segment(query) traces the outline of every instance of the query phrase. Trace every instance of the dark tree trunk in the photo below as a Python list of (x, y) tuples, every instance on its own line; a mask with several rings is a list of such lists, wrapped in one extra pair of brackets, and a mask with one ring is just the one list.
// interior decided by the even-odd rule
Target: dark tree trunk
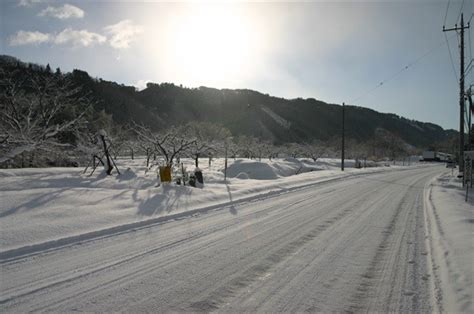
[(34, 161), (35, 155), (33, 150), (30, 154), (29, 163), (29, 167), (33, 167), (34, 165)]
[(103, 147), (107, 162), (107, 169), (106, 171), (107, 175), (110, 175), (113, 169), (113, 167), (112, 162), (111, 162), (109, 153), (105, 139), (105, 137), (103, 136), (101, 136), (102, 144), (103, 142)]
[(149, 151), (149, 148), (146, 149), (147, 162), (146, 165), (148, 169), (149, 165), (150, 155), (151, 155)]

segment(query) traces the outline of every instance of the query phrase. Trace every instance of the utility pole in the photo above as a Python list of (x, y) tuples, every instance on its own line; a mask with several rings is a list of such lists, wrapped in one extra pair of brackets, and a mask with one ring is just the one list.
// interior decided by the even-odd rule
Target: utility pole
[(464, 75), (465, 77), (464, 70), (464, 30), (469, 28), (469, 22), (466, 27), (464, 25), (463, 14), (461, 14), (461, 24), (459, 27), (456, 23), (454, 28), (446, 29), (443, 25), (443, 32), (450, 31), (460, 31), (460, 92), (460, 97), (459, 101), (460, 109), (460, 128), (459, 133), (460, 131), (459, 146), (459, 172), (462, 172), (464, 168), (464, 131), (465, 133), (464, 126), (464, 96), (465, 98), (464, 91)]
[(343, 103), (342, 106), (342, 135), (341, 160), (341, 171), (344, 171), (344, 167), (345, 149), (345, 103)]
[(472, 128), (472, 116), (473, 112), (472, 95), (472, 86), (474, 85), (471, 85), (467, 93), (467, 99), (469, 103), (468, 116), (468, 150), (472, 150), (474, 149), (473, 140), (473, 136), (474, 136)]

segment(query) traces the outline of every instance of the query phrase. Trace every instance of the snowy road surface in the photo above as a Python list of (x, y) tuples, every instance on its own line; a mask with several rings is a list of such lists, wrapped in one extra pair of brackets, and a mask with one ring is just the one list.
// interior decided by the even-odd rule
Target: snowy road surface
[(367, 175), (329, 182), (277, 196), (223, 208), (202, 215), (131, 230), (117, 234), (44, 252), (14, 257), (1, 261), (0, 311), (6, 311), (178, 311), (292, 311), (434, 311), (439, 306), (433, 293), (432, 278), (427, 256), (423, 202), (424, 188), (429, 180), (444, 170), (439, 167), (427, 167), (409, 170)]

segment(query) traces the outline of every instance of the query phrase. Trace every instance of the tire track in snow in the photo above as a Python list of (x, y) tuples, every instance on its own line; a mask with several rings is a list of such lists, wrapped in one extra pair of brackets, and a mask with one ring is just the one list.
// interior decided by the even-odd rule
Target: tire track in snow
[[(417, 236), (418, 229), (423, 228), (416, 217), (422, 209), (420, 199), (422, 192), (408, 189), (403, 197), (395, 206), (395, 211), (387, 225), (382, 232), (383, 236), (377, 247), (368, 267), (361, 277), (356, 290), (351, 297), (350, 305), (346, 312), (371, 311), (375, 309), (387, 312), (412, 310), (419, 311), (418, 297), (416, 293), (421, 292), (415, 287), (406, 290), (407, 284), (406, 278), (401, 279), (400, 270), (405, 276), (409, 273), (418, 278), (414, 278), (414, 282), (419, 282), (419, 276), (417, 263), (422, 260), (419, 247), (415, 246), (411, 249), (408, 243), (414, 232), (415, 240), (421, 240), (419, 235)], [(414, 183), (408, 186), (417, 186), (418, 182), (423, 182), (434, 175), (430, 174), (417, 178)], [(409, 297), (410, 308), (406, 309), (404, 297)], [(411, 263), (406, 258), (410, 255), (419, 258)], [(416, 193), (415, 198), (410, 201), (411, 193)], [(391, 305), (399, 303), (399, 308), (395, 309)], [(402, 233), (395, 231), (399, 229), (403, 229)], [(408, 269), (412, 264), (412, 270)], [(410, 254), (411, 250), (415, 251)]]
[[(320, 289), (317, 296), (308, 291), (316, 291), (312, 285), (319, 282), (324, 286), (325, 290), (330, 290), (341, 277), (331, 272), (321, 272), (320, 268), (329, 269), (340, 260), (345, 251), (350, 251), (354, 239), (359, 237), (367, 228), (361, 224), (362, 218), (372, 214), (387, 199), (382, 192), (385, 187), (378, 185), (372, 189), (357, 202), (348, 204), (353, 210), (346, 211), (346, 215), (335, 224), (328, 226), (327, 230), (293, 254), (272, 270), (270, 274), (281, 273), (286, 274), (271, 283), (264, 282), (274, 277), (264, 277), (247, 289), (243, 290), (236, 298), (219, 310), (233, 312), (236, 308), (251, 312), (259, 311), (266, 312), (294, 312), (307, 311), (311, 312), (330, 311), (317, 306), (321, 303), (318, 299), (325, 299)], [(300, 267), (291, 267), (296, 261), (302, 260), (306, 261)], [(265, 291), (257, 300), (251, 295)], [(357, 232), (350, 235), (344, 231), (350, 229)], [(381, 195), (374, 200), (368, 195)], [(266, 304), (272, 304), (270, 310), (266, 309)], [(277, 307), (275, 307), (275, 300), (278, 300)], [(293, 290), (294, 285), (300, 287)], [(331, 217), (328, 222), (332, 221)]]
[[(286, 244), (275, 252), (272, 253), (258, 263), (219, 287), (202, 299), (191, 303), (190, 307), (192, 311), (203, 311), (207, 312), (217, 310), (241, 290), (244, 289), (256, 281), (266, 277), (274, 267), (281, 263), (292, 256), (301, 248), (317, 238), (318, 236), (351, 213), (357, 206), (357, 204), (363, 202), (367, 195), (373, 194), (373, 189), (359, 195), (355, 201), (353, 206), (345, 208), (334, 215), (330, 216), (320, 223), (314, 228), (308, 232), (294, 240)], [(302, 229), (307, 225), (312, 225), (315, 221), (320, 220), (320, 216), (297, 228)]]
[[(149, 272), (160, 267), (155, 265), (154, 269), (146, 268), (141, 268), (132, 273), (128, 273), (124, 276), (113, 280), (101, 285), (80, 293), (80, 295), (93, 293), (94, 291), (103, 289), (107, 286), (119, 284), (121, 282), (126, 281), (131, 277), (135, 278), (139, 275), (145, 275)], [(272, 229), (282, 230), (285, 225), (288, 224), (288, 218), (294, 216), (289, 209), (286, 214), (278, 219), (282, 223), (277, 225), (273, 224)], [(178, 258), (174, 258), (174, 260), (178, 260), (184, 257), (193, 255), (198, 252), (217, 246), (220, 243), (214, 242), (205, 247), (198, 247), (194, 250)], [(285, 239), (303, 226), (299, 225), (287, 230), (284, 234), (274, 239), (277, 243), (281, 239)], [(333, 216), (323, 221), (323, 224), (318, 225), (318, 234), (328, 228), (330, 224), (336, 221)], [(263, 273), (267, 270), (266, 266), (260, 265), (252, 268), (252, 272), (248, 272), (254, 275), (259, 273)], [(271, 256), (270, 255), (270, 260), (274, 263), (278, 260), (280, 255), (288, 248), (284, 248)], [(238, 286), (244, 287), (246, 283), (249, 283), (253, 280), (248, 280), (241, 278), (232, 282)], [(304, 226), (311, 224), (322, 217), (318, 216), (304, 223)], [(236, 290), (228, 287), (221, 292), (229, 295)], [(34, 310), (51, 310), (51, 304), (41, 308), (37, 308)], [(313, 205), (324, 202), (324, 198), (323, 200), (311, 201)], [(64, 304), (68, 300), (62, 300), (58, 303), (54, 305)], [(289, 246), (294, 248), (298, 241), (296, 241)], [(360, 195), (360, 198), (364, 198), (368, 193)], [(308, 235), (305, 235), (305, 242), (309, 240)], [(70, 298), (76, 298), (79, 294), (75, 294)], [(243, 243), (249, 241), (249, 239), (240, 241)], [(344, 215), (338, 214), (337, 219)], [(255, 213), (247, 215), (250, 216), (256, 215)], [(327, 214), (328, 213), (324, 213), (323, 216)], [(258, 236), (259, 234), (254, 235)]]
[[(108, 270), (118, 267), (123, 267), (143, 258), (154, 254), (158, 254), (165, 250), (172, 249), (181, 244), (187, 243), (222, 231), (235, 225), (237, 221), (230, 221), (225, 224), (218, 226), (194, 236), (184, 238), (164, 245), (153, 248), (135, 255), (129, 256), (118, 261), (114, 261), (105, 265), (101, 265), (95, 268), (88, 268), (83, 271), (74, 270), (71, 275), (65, 277), (64, 274), (59, 274), (60, 279), (52, 282), (50, 281), (36, 287), (34, 284), (29, 283), (24, 292), (21, 287), (16, 289), (22, 291), (18, 293), (5, 291), (1, 294), (5, 297), (0, 300), (0, 304), (4, 304), (24, 298), (45, 291), (65, 285), (73, 283), (78, 280), (84, 280), (89, 277), (95, 276)], [(108, 281), (105, 285), (111, 285), (146, 272), (148, 272), (160, 267), (155, 265), (152, 269), (146, 268), (127, 273), (125, 276)], [(258, 216), (262, 216), (267, 212), (271, 212), (275, 210), (270, 206), (261, 210), (257, 210), (238, 218), (244, 221), (248, 218), (252, 218)], [(272, 221), (273, 228), (278, 229), (287, 223), (289, 218), (295, 215), (290, 210), (286, 210), (282, 216), (277, 219), (282, 223), (275, 225), (276, 221)], [(322, 190), (322, 197), (316, 201), (304, 200), (297, 201), (292, 205), (296, 205), (303, 202), (310, 202), (314, 205), (324, 202), (332, 197)], [(190, 256), (202, 250), (202, 247), (195, 247), (194, 249), (174, 258), (176, 260)], [(104, 288), (104, 284), (81, 292), (80, 294), (91, 293), (99, 289)], [(73, 293), (70, 298), (76, 298), (79, 294)], [(37, 308), (34, 310), (46, 310), (49, 306), (42, 308)], [(212, 243), (213, 247), (219, 243)], [(16, 263), (16, 260), (9, 263)], [(61, 300), (61, 304), (66, 300)]]

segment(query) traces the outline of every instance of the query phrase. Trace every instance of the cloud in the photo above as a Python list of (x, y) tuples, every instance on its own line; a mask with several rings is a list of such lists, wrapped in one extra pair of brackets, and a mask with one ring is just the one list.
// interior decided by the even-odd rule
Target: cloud
[(62, 6), (55, 7), (49, 6), (38, 14), (38, 16), (53, 17), (64, 20), (64, 19), (75, 18), (83, 18), (84, 16), (84, 11), (81, 9), (75, 6), (69, 4), (65, 4)]
[(9, 38), (9, 44), (12, 46), (16, 46), (32, 44), (35, 45), (47, 42), (51, 40), (51, 35), (47, 33), (43, 33), (36, 31), (24, 31), (20, 30), (14, 35)]
[(135, 38), (135, 36), (143, 32), (144, 30), (142, 26), (135, 24), (130, 20), (123, 20), (116, 24), (110, 25), (104, 28), (105, 32), (110, 35), (109, 44), (114, 48), (118, 49), (122, 49), (129, 48), (130, 44)]
[(85, 30), (74, 30), (70, 28), (67, 28), (57, 34), (49, 33), (43, 33), (36, 31), (19, 31), (14, 35), (9, 38), (9, 42), (10, 46), (31, 45), (36, 45), (48, 42), (57, 45), (70, 45), (73, 47), (88, 47), (97, 44), (104, 44), (108, 39), (103, 35)]
[(72, 30), (71, 28), (67, 28), (55, 36), (53, 43), (59, 45), (64, 45), (71, 44), (75, 47), (87, 47), (106, 42), (107, 38), (101, 34), (90, 32), (86, 30)]
[(19, 0), (18, 5), (21, 6), (25, 7), (29, 7), (33, 5), (38, 3), (42, 3), (46, 1), (44, 0)]
[(130, 20), (123, 20), (116, 24), (110, 25), (105, 27), (104, 30), (108, 36), (84, 30), (74, 30), (69, 27), (58, 33), (43, 33), (36, 31), (19, 31), (14, 35), (10, 37), (9, 42), (10, 46), (15, 46), (33, 44), (51, 43), (57, 45), (69, 45), (75, 47), (89, 47), (98, 44), (102, 44), (106, 42), (112, 47), (116, 49), (125, 49), (130, 47), (130, 43), (135, 39), (137, 35), (141, 34), (144, 30), (142, 26), (135, 24)]
[(138, 81), (134, 84), (133, 84), (138, 91), (145, 90), (143, 89), (147, 88), (147, 84), (153, 81), (150, 80), (140, 80)]

